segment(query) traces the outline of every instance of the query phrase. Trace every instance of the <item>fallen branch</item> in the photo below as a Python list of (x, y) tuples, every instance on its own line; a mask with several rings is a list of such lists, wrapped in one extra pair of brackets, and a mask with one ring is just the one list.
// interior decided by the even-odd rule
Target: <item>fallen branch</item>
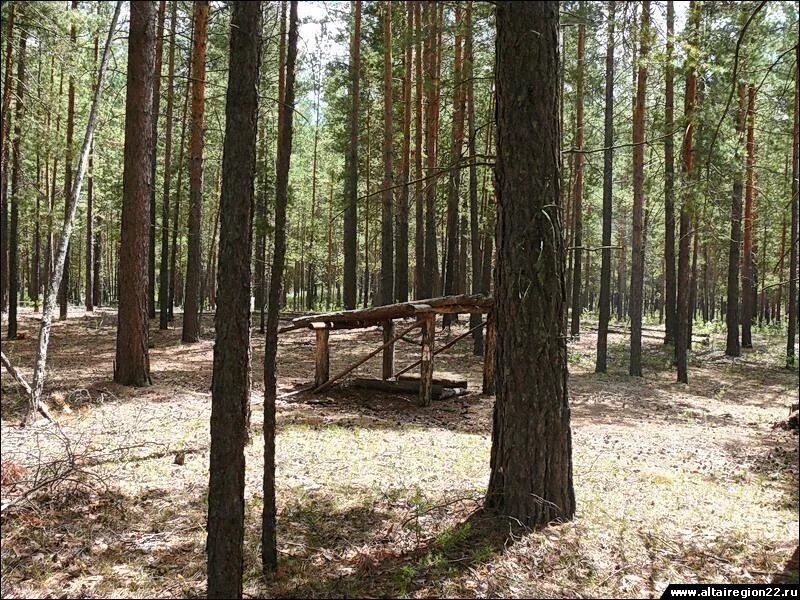
[[(4, 353), (0, 352), (0, 360), (6, 369), (24, 390), (29, 398), (32, 396), (32, 390), (30, 385), (16, 367), (14, 367)], [(56, 422), (45, 405), (40, 402), (36, 407), (36, 411), (47, 419), (50, 423), (56, 423)]]

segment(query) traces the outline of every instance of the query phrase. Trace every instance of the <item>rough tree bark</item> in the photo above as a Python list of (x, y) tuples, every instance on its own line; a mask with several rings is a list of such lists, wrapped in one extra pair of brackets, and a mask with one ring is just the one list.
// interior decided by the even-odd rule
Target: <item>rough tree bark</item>
[(361, 9), (361, 0), (355, 0), (353, 4), (354, 17), (350, 43), (350, 96), (351, 100), (348, 130), (348, 142), (346, 154), (344, 202), (343, 225), (344, 276), (343, 287), (344, 305), (346, 309), (356, 309), (357, 295), (357, 227), (358, 219), (357, 208), (358, 186), (358, 152), (360, 92), (359, 90)]
[(155, 63), (156, 10), (153, 1), (131, 2), (126, 102), (122, 214), (119, 253), (119, 300), (114, 381), (123, 385), (144, 386), (150, 384), (148, 342), (149, 342), (147, 297), (148, 291), (148, 263), (151, 189), (153, 185), (151, 166), (152, 155), (155, 151), (152, 135), (152, 107), (154, 87)]
[(207, 551), (208, 598), (242, 598), (243, 567), (245, 457), (250, 391), (250, 308), (252, 231), (254, 194), (261, 16), (261, 2), (242, 2), (232, 4), (228, 84), (226, 102), (226, 128), (224, 141), (220, 209), (221, 214), (218, 269), (218, 289), (215, 318), (216, 337), (213, 363)]
[(631, 321), (629, 375), (642, 376), (641, 359), (641, 337), (645, 259), (645, 236), (644, 217), (646, 200), (644, 194), (644, 154), (645, 112), (647, 72), (646, 62), (649, 49), (649, 36), (650, 4), (649, 0), (643, 0), (641, 14), (639, 66), (638, 71), (633, 123), (633, 184), (633, 225), (631, 278), (629, 313)]
[(184, 303), (184, 315), (182, 333), (182, 341), (186, 343), (198, 342), (200, 338), (200, 300), (202, 248), (203, 164), (205, 95), (205, 64), (207, 44), (207, 31), (209, 4), (207, 0), (201, 0), (194, 3), (194, 39), (192, 65), (192, 90), (190, 144), (190, 205), (188, 225), (188, 245)]
[[(30, 409), (28, 413), (28, 420), (32, 419), (37, 412), (41, 412), (41, 398), (45, 381), (47, 354), (53, 315), (56, 307), (58, 290), (61, 282), (68, 245), (76, 214), (77, 202), (73, 202), (70, 216), (61, 232), (52, 270), (49, 277), (39, 332), (33, 379)], [(121, 0), (116, 3), (115, 10), (109, 30), (98, 72), (97, 80), (76, 176), (70, 194), (74, 198), (79, 197), (81, 186), (85, 172), (92, 140), (96, 126), (105, 73), (110, 54), (110, 48), (122, 5)]]
[[(512, 517), (526, 527), (540, 526), (556, 520), (570, 520), (576, 513), (572, 477), (570, 414), (567, 395), (567, 360), (565, 320), (565, 256), (560, 223), (560, 168), (558, 2), (501, 2), (497, 3), (497, 114), (497, 262), (495, 276), (495, 301), (497, 324), (497, 396), (494, 412), (490, 478), (486, 502), (488, 509)], [(537, 95), (528, 93), (535, 86)]]
[(607, 37), (605, 81), (604, 138), (603, 196), (602, 217), (602, 241), (601, 274), (599, 308), (599, 318), (597, 338), (596, 373), (603, 373), (607, 372), (607, 340), (611, 309), (610, 297), (611, 279), (611, 247), (613, 204), (613, 139), (614, 133), (613, 120), (614, 98), (613, 90), (614, 80), (614, 60), (615, 0), (609, 0), (607, 10)]
[(262, 533), (262, 568), (265, 576), (269, 576), (277, 567), (278, 555), (277, 551), (276, 522), (277, 511), (275, 493), (275, 443), (277, 374), (276, 370), (278, 315), (280, 293), (283, 277), (286, 248), (286, 212), (288, 197), (288, 178), (291, 154), (295, 97), (295, 68), (297, 57), (298, 24), (297, 1), (291, 0), (290, 7), (288, 42), (285, 75), (285, 89), (282, 95), (285, 109), (281, 114), (278, 137), (279, 141), (276, 163), (276, 191), (274, 245), (273, 260), (270, 282), (265, 340), (264, 381), (264, 455)]

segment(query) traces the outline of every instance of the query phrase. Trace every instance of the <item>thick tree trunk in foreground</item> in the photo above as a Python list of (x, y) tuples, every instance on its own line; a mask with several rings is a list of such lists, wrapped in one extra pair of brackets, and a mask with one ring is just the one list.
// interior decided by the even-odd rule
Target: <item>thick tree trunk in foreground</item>
[(741, 334), (741, 347), (746, 348), (752, 348), (751, 326), (754, 312), (754, 265), (753, 230), (753, 218), (755, 186), (754, 182), (755, 150), (754, 123), (755, 87), (751, 84), (748, 90), (747, 119), (747, 146), (744, 228), (742, 271), (742, 301), (740, 317), (742, 329)]
[(665, 344), (674, 344), (675, 340), (676, 320), (676, 276), (675, 253), (675, 201), (674, 178), (674, 66), (674, 4), (672, 0), (667, 1), (667, 30), (665, 80), (665, 107), (664, 120), (665, 137), (664, 148), (665, 170), (664, 205), (665, 233), (664, 247), (665, 295), (664, 303), (665, 315)]
[(647, 72), (646, 62), (649, 49), (649, 35), (650, 5), (649, 0), (644, 0), (642, 4), (641, 19), (639, 65), (633, 123), (633, 159), (634, 167), (632, 260), (629, 314), (631, 319), (629, 375), (642, 376), (641, 359), (641, 337), (645, 259), (645, 227), (644, 218), (645, 210), (644, 183), (644, 146), (645, 112)]
[(744, 141), (746, 106), (746, 98), (745, 85), (740, 83), (738, 87), (739, 99), (739, 106), (736, 117), (737, 142), (734, 160), (733, 188), (731, 202), (731, 238), (729, 244), (726, 302), (726, 355), (734, 357), (740, 356), (739, 319), (739, 273), (741, 257), (742, 217), (743, 169), (741, 152)]
[(384, 126), (383, 145), (383, 177), (382, 208), (380, 304), (389, 304), (393, 303), (394, 287), (394, 264), (393, 215), (394, 211), (392, 186), (393, 182), (393, 151), (392, 147), (393, 129), (393, 97), (392, 74), (392, 58), (391, 54), (392, 36), (391, 2), (386, 0), (383, 6), (383, 109), (383, 122)]
[(242, 594), (243, 563), (245, 447), (247, 431), (250, 391), (250, 308), (252, 229), (254, 194), (261, 15), (261, 2), (235, 2), (232, 6), (228, 83), (220, 208), (221, 215), (218, 270), (218, 290), (215, 318), (216, 337), (213, 366), (207, 552), (208, 598), (240, 598)]
[[(494, 412), (490, 479), (485, 506), (526, 526), (540, 526), (556, 520), (570, 520), (576, 512), (572, 476), (570, 413), (567, 396), (567, 364), (565, 318), (565, 250), (560, 229), (560, 174), (558, 2), (498, 2), (497, 7), (497, 194), (498, 206), (495, 308), (497, 321), (497, 396)], [(527, 92), (535, 86), (536, 96)]]
[(607, 41), (605, 83), (604, 134), (603, 204), (602, 213), (602, 254), (600, 291), (596, 365), (596, 372), (604, 374), (607, 370), (607, 339), (611, 308), (610, 298), (611, 278), (611, 247), (613, 204), (613, 119), (614, 97), (613, 93), (614, 77), (614, 60), (615, 0), (610, 0), (608, 4), (607, 25)]
[(128, 75), (126, 99), (125, 136), (121, 238), (119, 250), (119, 301), (114, 381), (123, 385), (142, 386), (150, 384), (148, 343), (149, 339), (147, 304), (148, 265), (151, 189), (153, 185), (151, 165), (153, 151), (152, 106), (154, 86), (155, 61), (154, 44), (156, 32), (156, 12), (154, 2), (131, 2), (131, 17), (128, 58)]
[(265, 340), (264, 379), (264, 461), (262, 527), (262, 568), (266, 577), (277, 569), (276, 504), (275, 491), (275, 443), (277, 375), (276, 368), (279, 297), (283, 278), (286, 247), (286, 212), (288, 197), (288, 180), (292, 143), (295, 96), (295, 66), (297, 57), (298, 24), (297, 1), (291, 1), (286, 64), (284, 103), (286, 110), (282, 111), (278, 137), (279, 143), (276, 164), (276, 192), (274, 246), (273, 261), (270, 282)]
[(577, 75), (575, 105), (576, 122), (575, 131), (575, 143), (574, 166), (575, 178), (572, 193), (573, 250), (567, 250), (572, 252), (572, 270), (570, 335), (576, 337), (580, 335), (580, 318), (582, 310), (581, 299), (581, 289), (583, 230), (582, 198), (583, 194), (584, 157), (583, 153), (584, 137), (584, 73), (586, 28), (584, 19), (586, 11), (585, 1), (581, 1), (579, 10), (581, 17), (578, 32), (577, 63)]
[(359, 90), (361, 7), (361, 0), (355, 0), (353, 29), (350, 44), (350, 96), (351, 100), (347, 150), (346, 154), (343, 226), (344, 279), (343, 284), (344, 308), (355, 309), (357, 300), (357, 231), (358, 215), (357, 210), (358, 188), (358, 150), (360, 94)]
[(201, 0), (194, 3), (194, 39), (192, 63), (192, 89), (190, 147), (190, 205), (188, 225), (188, 246), (184, 303), (184, 316), (182, 334), (182, 341), (186, 343), (198, 342), (200, 338), (200, 299), (202, 248), (203, 162), (205, 94), (205, 65), (207, 42), (207, 31), (209, 4), (207, 0)]
[[(61, 233), (52, 271), (49, 276), (38, 338), (37, 352), (33, 378), (31, 401), (28, 419), (32, 419), (40, 408), (41, 397), (44, 387), (48, 345), (53, 316), (57, 301), (57, 295), (61, 280), (69, 241), (76, 213), (77, 202), (72, 202), (72, 211)], [(77, 175), (70, 193), (73, 198), (79, 197), (81, 186), (86, 169), (90, 149), (96, 125), (105, 73), (110, 54), (110, 48), (122, 5), (120, 0), (116, 5), (98, 72), (97, 80), (78, 166)]]

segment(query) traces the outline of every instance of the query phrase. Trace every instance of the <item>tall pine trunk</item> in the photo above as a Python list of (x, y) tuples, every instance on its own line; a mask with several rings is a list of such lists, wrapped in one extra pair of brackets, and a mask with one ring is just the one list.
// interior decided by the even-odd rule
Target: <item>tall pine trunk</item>
[(350, 43), (350, 111), (348, 127), (348, 142), (346, 154), (344, 202), (345, 207), (343, 216), (344, 286), (344, 309), (355, 309), (357, 300), (357, 274), (358, 170), (359, 109), (360, 103), (360, 58), (361, 0), (354, 0), (353, 28)]
[(288, 180), (292, 143), (295, 96), (295, 68), (297, 56), (298, 21), (296, 0), (291, 0), (285, 75), (285, 87), (281, 95), (285, 109), (280, 114), (276, 168), (276, 192), (273, 264), (270, 281), (265, 342), (264, 375), (264, 456), (262, 534), (262, 568), (265, 576), (269, 576), (277, 567), (278, 558), (277, 547), (276, 521), (277, 513), (275, 491), (275, 451), (277, 376), (276, 365), (278, 334), (278, 305), (283, 278), (286, 249), (286, 211), (288, 199)]
[[(572, 449), (567, 384), (567, 358), (564, 314), (565, 296), (565, 250), (560, 229), (560, 168), (558, 2), (497, 2), (497, 167), (497, 264), (495, 276), (495, 307), (497, 323), (497, 396), (494, 410), (490, 477), (486, 501), (487, 508), (510, 517), (527, 527), (541, 526), (556, 520), (570, 520), (576, 513), (572, 476)], [(527, 92), (535, 86), (536, 96)]]
[[(16, 4), (10, 3), (6, 35), (6, 41), (2, 104), (2, 136), (0, 143), (1, 162), (0, 167), (0, 311), (5, 312), (7, 306), (8, 292), (8, 254), (9, 250), (8, 233), (8, 162), (10, 143), (10, 111), (13, 88), (12, 82), (15, 11)], [(51, 82), (52, 80), (52, 65), (51, 67)]]
[(155, 151), (152, 135), (152, 105), (154, 88), (155, 62), (154, 44), (156, 33), (156, 12), (154, 2), (148, 1), (131, 2), (131, 8), (127, 79), (121, 237), (119, 249), (119, 263), (120, 271), (116, 353), (114, 381), (123, 385), (142, 386), (150, 384), (148, 342), (148, 255), (151, 189), (153, 185), (151, 166), (152, 156)]
[(203, 172), (205, 93), (205, 68), (209, 4), (207, 0), (201, 0), (194, 3), (194, 39), (192, 65), (192, 90), (190, 144), (190, 204), (188, 224), (188, 244), (184, 304), (184, 316), (182, 332), (182, 341), (188, 343), (197, 342), (200, 338), (200, 308), (202, 245)]
[[(71, 211), (69, 194), (72, 186), (73, 173), (72, 168), (72, 162), (75, 109), (75, 79), (70, 68), (68, 88), (68, 99), (64, 181), (64, 220), (66, 224), (67, 216)], [(60, 310), (59, 317), (62, 321), (67, 318), (69, 300), (70, 272), (70, 248), (68, 245), (60, 291)], [(70, 51), (74, 54), (76, 43), (76, 29), (74, 20), (70, 27), (70, 41), (71, 47)], [(72, 10), (77, 11), (78, 0), (72, 0)]]
[[(461, 169), (460, 160), (463, 143), (464, 117), (465, 100), (462, 71), (463, 63), (462, 9), (457, 4), (455, 18), (456, 33), (455, 38), (453, 88), (453, 111), (452, 132), (449, 165), (449, 174), (447, 202), (446, 255), (444, 279), (444, 295), (453, 295), (458, 293), (457, 269), (458, 261), (458, 237)], [(444, 314), (443, 319), (443, 324), (448, 325), (456, 318), (456, 314)]]
[(424, 51), (426, 103), (425, 114), (425, 143), (426, 165), (425, 198), (425, 230), (424, 259), (425, 265), (422, 282), (423, 297), (433, 297), (437, 276), (437, 252), (435, 204), (437, 178), (435, 174), (437, 167), (436, 163), (439, 109), (439, 84), (437, 72), (437, 60), (438, 46), (437, 42), (438, 8), (435, 1), (423, 5), (425, 21), (425, 47)]
[(403, 82), (402, 86), (403, 130), (401, 165), (401, 179), (402, 186), (399, 190), (396, 224), (397, 229), (396, 233), (397, 239), (395, 251), (395, 289), (394, 300), (398, 302), (406, 302), (409, 297), (408, 235), (410, 183), (411, 119), (412, 112), (411, 99), (411, 85), (412, 61), (413, 17), (412, 2), (406, 1), (406, 24), (405, 46), (403, 58)]
[[(166, 1), (160, 0), (159, 4), (156, 35), (155, 68), (153, 98), (152, 141), (154, 150), (152, 154), (151, 177), (152, 182), (150, 204), (149, 254), (148, 255), (148, 317), (152, 319), (156, 317), (155, 305), (156, 223), (157, 206), (156, 201), (156, 175), (158, 140), (158, 125), (160, 110), (160, 99), (161, 79)], [(160, 297), (159, 301), (164, 303)]]
[(391, 304), (394, 300), (394, 265), (393, 214), (394, 210), (393, 201), (393, 166), (393, 113), (392, 56), (392, 25), (391, 4), (390, 0), (385, 0), (383, 6), (383, 153), (383, 178), (381, 244), (381, 271), (380, 304)]
[(665, 320), (665, 344), (674, 344), (676, 331), (676, 286), (675, 241), (674, 135), (674, 24), (674, 4), (672, 0), (667, 1), (667, 28), (665, 82), (665, 100), (664, 127), (665, 131), (664, 154), (665, 165), (664, 196), (664, 208), (665, 230), (664, 248), (665, 294), (664, 304)]
[(735, 148), (733, 182), (733, 187), (731, 201), (731, 238), (729, 244), (729, 251), (727, 277), (726, 310), (726, 355), (733, 357), (740, 356), (739, 321), (739, 273), (741, 257), (743, 179), (743, 163), (741, 153), (744, 142), (746, 111), (746, 87), (741, 82), (738, 86), (739, 104), (736, 117), (737, 144)]
[(755, 87), (751, 84), (748, 89), (746, 148), (747, 148), (744, 223), (742, 270), (742, 301), (740, 317), (741, 323), (741, 347), (746, 348), (752, 348), (752, 340), (751, 327), (754, 310), (754, 275), (753, 222), (755, 187), (754, 181), (755, 161), (755, 144), (754, 123)]
[(20, 28), (20, 32), (17, 62), (17, 83), (15, 93), (16, 99), (14, 125), (14, 138), (12, 144), (12, 160), (10, 222), (8, 262), (9, 289), (7, 338), (12, 340), (17, 338), (18, 325), (17, 320), (18, 299), (20, 286), (19, 279), (19, 209), (22, 180), (22, 166), (21, 147), (23, 124), (25, 109), (26, 73), (26, 55), (28, 36), (27, 28)]
[(786, 363), (787, 368), (794, 368), (795, 362), (795, 341), (797, 333), (799, 307), (798, 302), (798, 252), (798, 226), (800, 195), (799, 189), (800, 167), (800, 127), (798, 123), (800, 116), (800, 45), (796, 49), (794, 116), (792, 162), (792, 184), (790, 242), (790, 247), (788, 305), (787, 309), (788, 317)]
[[(465, 54), (464, 75), (466, 83), (466, 99), (468, 130), (469, 172), (470, 247), (471, 269), (471, 288), (473, 294), (489, 294), (482, 286), (481, 261), (480, 226), (478, 200), (478, 189), (476, 155), (477, 133), (475, 117), (474, 84), (473, 76), (474, 68), (472, 2), (467, 2), (465, 17)], [(473, 332), (473, 355), (482, 356), (484, 351), (483, 330), (480, 326), (482, 315), (471, 312), (469, 325)]]
[(641, 16), (639, 65), (633, 123), (633, 164), (634, 168), (632, 257), (630, 299), (629, 312), (631, 320), (629, 375), (642, 376), (641, 359), (641, 337), (645, 256), (645, 229), (644, 216), (645, 210), (644, 181), (644, 154), (645, 112), (647, 71), (646, 62), (649, 49), (649, 36), (650, 4), (649, 0), (643, 0)]
[(688, 45), (688, 55), (686, 61), (686, 89), (684, 101), (684, 116), (685, 126), (682, 150), (682, 195), (680, 213), (678, 272), (677, 291), (677, 323), (675, 349), (677, 372), (677, 381), (688, 384), (688, 351), (690, 308), (690, 268), (689, 257), (692, 234), (691, 227), (691, 216), (694, 209), (695, 159), (694, 137), (696, 126), (695, 106), (697, 95), (696, 51), (697, 53), (700, 22), (700, 9), (696, 0), (690, 2), (687, 27), (690, 31), (690, 41)]
[(613, 120), (614, 98), (613, 90), (614, 80), (614, 59), (615, 1), (609, 0), (607, 11), (607, 37), (605, 81), (604, 134), (603, 201), (602, 214), (602, 247), (598, 334), (597, 340), (596, 373), (603, 373), (607, 372), (607, 339), (611, 308), (610, 296), (611, 284), (611, 247), (613, 204), (613, 139), (614, 133)]
[(581, 297), (581, 283), (583, 246), (583, 218), (582, 209), (584, 166), (584, 157), (583, 153), (584, 139), (584, 74), (586, 26), (585, 22), (586, 6), (585, 1), (581, 0), (579, 11), (581, 16), (578, 31), (577, 64), (577, 76), (575, 102), (575, 113), (576, 117), (575, 126), (574, 183), (572, 190), (572, 221), (573, 225), (572, 248), (567, 251), (572, 252), (572, 267), (570, 336), (576, 337), (580, 335)]
[(226, 102), (226, 128), (224, 141), (220, 211), (221, 215), (218, 269), (218, 290), (215, 318), (215, 333), (212, 390), (210, 464), (207, 531), (208, 598), (240, 598), (242, 594), (243, 567), (245, 460), (250, 393), (250, 313), (252, 231), (254, 195), (260, 40), (261, 32), (261, 2), (233, 2), (232, 7), (228, 84)]
[(169, 313), (169, 232), (171, 173), (172, 136), (174, 100), (174, 83), (177, 13), (177, 0), (173, 0), (172, 4), (170, 22), (170, 35), (168, 61), (167, 102), (165, 118), (166, 124), (165, 137), (162, 206), (161, 241), (159, 275), (159, 329), (164, 330), (168, 329)]

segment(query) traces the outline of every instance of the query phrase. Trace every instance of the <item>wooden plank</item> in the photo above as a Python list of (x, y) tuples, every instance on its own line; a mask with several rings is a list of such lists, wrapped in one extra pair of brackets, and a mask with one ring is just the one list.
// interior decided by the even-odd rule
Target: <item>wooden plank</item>
[[(432, 380), (432, 385), (439, 385), (448, 388), (466, 388), (469, 382), (465, 379), (460, 379), (440, 378), (434, 377)], [(416, 375), (401, 375), (397, 377), (397, 381), (410, 382), (415, 382), (419, 385), (420, 378)]]
[(316, 329), (315, 374), (315, 386), (320, 386), (329, 380), (329, 329)]
[(422, 310), (469, 312), (487, 312), (493, 305), (493, 298), (479, 295), (458, 295), (427, 299), (356, 310), (342, 311), (298, 317), (292, 320), (292, 328), (309, 327), (312, 322), (344, 323), (361, 322), (367, 322), (374, 324), (389, 319), (412, 317), (419, 312), (417, 308), (426, 305), (431, 308)]
[(495, 394), (496, 343), (497, 333), (496, 315), (493, 309), (488, 315), (486, 322), (486, 331), (484, 351), (484, 362), (483, 383), (482, 390), (484, 394)]
[(433, 354), (435, 339), (435, 315), (429, 314), (424, 317), (422, 324), (422, 346), (420, 368), (419, 402), (422, 406), (426, 406), (430, 405), (432, 399), (433, 359)]
[[(350, 383), (351, 386), (368, 388), (387, 392), (418, 393), (420, 389), (420, 381), (403, 381), (385, 380), (370, 378), (353, 378)], [(433, 384), (430, 389), (432, 399), (439, 399), (443, 394), (445, 390), (443, 386)]]
[(411, 331), (423, 325), (423, 321), (418, 321), (409, 327), (403, 330), (398, 334), (378, 348), (374, 350), (358, 361), (337, 374), (326, 382), (314, 389), (312, 393), (317, 393), (329, 388), (334, 383), (360, 366), (383, 350), (388, 344), (393, 343)]
[(394, 335), (394, 321), (390, 319), (383, 322), (382, 328), (384, 345), (386, 344), (383, 351), (382, 370), (382, 379), (386, 380), (391, 378), (394, 370), (394, 342), (391, 341)]
[[(485, 325), (487, 321), (482, 321), (480, 324), (472, 328), (449, 342), (445, 345), (434, 351), (433, 356), (434, 356), (451, 347), (457, 342), (471, 334), (477, 329)], [(421, 363), (421, 359), (404, 368), (396, 373), (395, 377), (399, 378), (403, 374), (409, 371)]]

